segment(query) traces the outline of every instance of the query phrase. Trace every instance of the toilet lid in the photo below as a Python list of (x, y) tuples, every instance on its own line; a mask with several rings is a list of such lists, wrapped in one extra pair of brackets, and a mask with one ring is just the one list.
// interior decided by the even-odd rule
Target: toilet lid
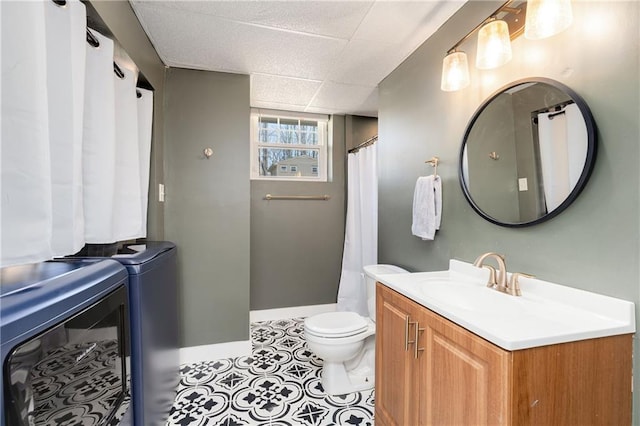
[(322, 336), (335, 337), (344, 337), (353, 335), (365, 331), (368, 327), (368, 322), (361, 316), (353, 312), (329, 312), (310, 317), (305, 320), (305, 328), (313, 334)]

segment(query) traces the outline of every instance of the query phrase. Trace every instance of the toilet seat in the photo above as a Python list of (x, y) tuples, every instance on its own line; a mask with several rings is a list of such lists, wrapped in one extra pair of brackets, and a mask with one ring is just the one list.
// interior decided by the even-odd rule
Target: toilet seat
[(319, 337), (330, 338), (341, 338), (348, 337), (360, 334), (368, 330), (372, 324), (363, 317), (353, 312), (329, 312), (310, 317), (305, 320), (305, 332)]

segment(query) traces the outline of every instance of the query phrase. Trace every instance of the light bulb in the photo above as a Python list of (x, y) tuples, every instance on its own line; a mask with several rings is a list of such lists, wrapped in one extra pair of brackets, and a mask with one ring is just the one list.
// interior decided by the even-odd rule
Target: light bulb
[(443, 63), (441, 86), (441, 90), (446, 91), (456, 91), (464, 88), (469, 85), (470, 81), (467, 57), (466, 52), (456, 51), (449, 54), (444, 58)]
[(525, 25), (525, 36), (527, 39), (536, 40), (550, 37), (561, 32), (570, 26), (573, 20), (572, 9), (570, 0), (528, 0), (527, 7)]
[(506, 22), (501, 20), (493, 20), (482, 27), (478, 33), (478, 40), (476, 62), (476, 67), (480, 69), (487, 69), (496, 68), (510, 61), (512, 57), (512, 53), (508, 26)]

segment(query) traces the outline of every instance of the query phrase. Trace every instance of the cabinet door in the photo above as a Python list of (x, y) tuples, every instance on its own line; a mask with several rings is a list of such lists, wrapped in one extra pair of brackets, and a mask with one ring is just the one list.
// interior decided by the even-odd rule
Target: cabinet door
[(418, 391), (421, 400), (418, 409), (418, 424), (439, 426), (456, 425), (493, 426), (510, 424), (510, 363), (511, 354), (436, 314), (425, 309), (419, 319), (420, 325), (424, 330), (421, 334), (419, 344), (426, 349), (419, 354)]
[(377, 284), (376, 325), (376, 353), (375, 420), (377, 426), (400, 426), (413, 425), (415, 417), (412, 412), (411, 401), (415, 398), (414, 387), (415, 367), (412, 344), (407, 345), (407, 331), (412, 331), (415, 326), (407, 323), (413, 320), (411, 316), (415, 305), (404, 297), (382, 285)]

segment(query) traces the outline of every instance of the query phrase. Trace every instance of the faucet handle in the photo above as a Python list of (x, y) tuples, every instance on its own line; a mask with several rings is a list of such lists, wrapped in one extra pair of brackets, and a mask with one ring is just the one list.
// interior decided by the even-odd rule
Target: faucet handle
[(521, 296), (521, 291), (518, 279), (521, 277), (530, 278), (534, 278), (534, 276), (529, 274), (520, 272), (512, 273), (509, 283), (508, 287), (508, 291), (511, 295), (516, 296)]
[(493, 266), (489, 265), (482, 265), (482, 267), (488, 269), (490, 273), (489, 279), (488, 280), (486, 286), (490, 288), (493, 288), (497, 286), (496, 274), (496, 270)]

